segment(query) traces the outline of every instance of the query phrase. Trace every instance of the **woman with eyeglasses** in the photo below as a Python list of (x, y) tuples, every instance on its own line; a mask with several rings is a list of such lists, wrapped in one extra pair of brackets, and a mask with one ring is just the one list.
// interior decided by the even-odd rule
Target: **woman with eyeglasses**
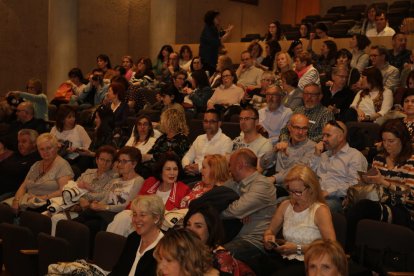
[(237, 86), (236, 85), (237, 81), (237, 77), (234, 70), (227, 68), (222, 71), (221, 75), (222, 85), (217, 87), (211, 98), (207, 101), (207, 109), (213, 109), (217, 108), (225, 109), (233, 105), (239, 105), (241, 100), (243, 99), (244, 93), (243, 89)]
[[(264, 274), (269, 275), (274, 272), (274, 275), (302, 275), (305, 269), (304, 264), (304, 255), (309, 247), (309, 244), (318, 239), (325, 239), (336, 240), (335, 233), (329, 208), (326, 204), (317, 176), (310, 168), (304, 165), (296, 165), (287, 174), (284, 181), (286, 188), (290, 195), (289, 199), (282, 202), (276, 211), (272, 219), (269, 227), (264, 234), (264, 247), (273, 253), (269, 259), (265, 269), (271, 269)], [(283, 240), (276, 239), (277, 234), (283, 227)]]
[(133, 130), (131, 136), (127, 142), (126, 146), (136, 147), (140, 150), (141, 154), (146, 154), (154, 145), (156, 140), (153, 127), (152, 122), (149, 116), (145, 115), (140, 115), (137, 119)]
[(350, 107), (350, 112), (345, 120), (352, 121), (375, 121), (386, 114), (393, 107), (393, 95), (390, 89), (384, 87), (383, 82), (383, 78), (380, 70), (374, 67), (368, 67), (361, 74), (360, 85), (363, 89), (357, 93)]
[(136, 173), (135, 169), (141, 161), (141, 154), (139, 150), (133, 147), (126, 146), (120, 149), (117, 154), (114, 166), (117, 170), (120, 177), (112, 180), (107, 191), (100, 201), (95, 201), (90, 204), (88, 209), (79, 214), (79, 218), (74, 219), (88, 226), (90, 230), (92, 241), (98, 231), (106, 230), (107, 226), (113, 219), (115, 215), (126, 208), (141, 188), (144, 181), (140, 175)]

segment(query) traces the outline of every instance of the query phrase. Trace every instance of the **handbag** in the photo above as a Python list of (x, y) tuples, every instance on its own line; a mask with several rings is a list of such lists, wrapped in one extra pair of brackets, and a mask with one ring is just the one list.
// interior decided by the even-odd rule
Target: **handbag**
[(354, 205), (361, 200), (366, 199), (379, 202), (384, 202), (387, 200), (388, 196), (385, 194), (383, 186), (378, 184), (369, 184), (362, 182), (361, 183), (351, 186), (348, 188), (346, 197), (344, 201), (344, 209), (348, 209)]

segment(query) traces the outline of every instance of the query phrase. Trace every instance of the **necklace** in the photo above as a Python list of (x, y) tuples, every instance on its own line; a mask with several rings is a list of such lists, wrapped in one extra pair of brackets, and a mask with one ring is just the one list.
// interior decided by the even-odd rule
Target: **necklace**
[(40, 161), (42, 162), (41, 166), (39, 166), (39, 175), (35, 178), (35, 182), (43, 177), (49, 170), (50, 169), (54, 162), (54, 160), (49, 164), (45, 166), (45, 162), (44, 160)]

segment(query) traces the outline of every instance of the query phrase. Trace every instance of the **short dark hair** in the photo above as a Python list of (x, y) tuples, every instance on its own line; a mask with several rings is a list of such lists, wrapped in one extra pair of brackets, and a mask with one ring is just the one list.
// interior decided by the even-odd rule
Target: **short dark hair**
[(230, 71), (231, 74), (233, 78), (233, 82), (234, 84), (237, 83), (238, 79), (235, 71), (231, 68), (224, 68), (221, 72), (221, 76), (224, 72), (225, 71)]
[(134, 147), (126, 146), (124, 146), (117, 152), (116, 159), (119, 160), (120, 155), (124, 154), (130, 156), (128, 157), (132, 160), (131, 161), (137, 162), (137, 166), (141, 163), (142, 157), (140, 150)]
[(384, 15), (386, 21), (388, 20), (388, 16), (386, 11), (382, 10), (378, 10), (377, 8), (375, 17), (380, 17), (378, 16)]
[(74, 107), (73, 107), (69, 105), (60, 105), (60, 106), (56, 114), (56, 129), (60, 132), (62, 132), (64, 129), (64, 122), (66, 118), (69, 114), (73, 114), (76, 118), (76, 113)]
[(104, 145), (100, 147), (99, 147), (95, 154), (95, 157), (98, 158), (103, 153), (107, 153), (111, 155), (113, 160), (111, 161), (113, 162), (117, 153), (117, 152), (116, 148), (110, 145)]
[(402, 97), (402, 99), (401, 104), (403, 105), (406, 98), (410, 96), (414, 96), (414, 88), (405, 88), (405, 91)]
[(175, 153), (171, 151), (168, 151), (163, 154), (162, 155), (156, 163), (153, 170), (153, 174), (155, 178), (161, 181), (162, 179), (162, 172), (163, 168), (166, 163), (166, 162), (171, 161), (176, 163), (178, 167), (179, 174), (178, 175), (178, 179), (179, 177), (180, 179), (183, 174), (183, 169), (181, 163), (180, 157)]
[(125, 76), (126, 74), (126, 70), (123, 66), (119, 65), (116, 65), (114, 68), (114, 70), (119, 72), (120, 76)]
[(179, 75), (183, 75), (186, 79), (188, 76), (187, 72), (181, 69), (179, 70), (175, 72), (174, 71), (173, 78), (176, 79)]
[(208, 231), (208, 236), (206, 244), (210, 248), (214, 248), (221, 244), (224, 240), (224, 230), (223, 225), (218, 212), (215, 208), (207, 204), (202, 204), (193, 208), (191, 205), (183, 221), (183, 225), (187, 228), (188, 220), (195, 214), (200, 213), (204, 218)]
[(348, 50), (344, 48), (343, 48), (339, 50), (338, 50), (336, 54), (336, 59), (340, 58), (341, 57), (346, 57), (350, 62), (352, 58), (352, 53)]
[(325, 32), (326, 33), (328, 32), (328, 28), (326, 24), (322, 22), (319, 22), (315, 24), (315, 29), (319, 29)]
[(298, 86), (299, 78), (296, 72), (292, 70), (287, 70), (289, 71), (282, 72), (281, 77), (285, 79), (287, 84), (293, 87), (297, 87)]
[[(406, 125), (401, 119), (392, 119), (385, 122), (382, 126), (380, 130), (380, 137), (385, 132), (389, 132), (399, 138), (401, 143), (402, 147), (400, 152), (395, 159), (396, 166), (401, 166), (408, 160), (409, 160), (413, 153), (413, 148), (411, 142), (411, 137)], [(388, 155), (384, 148), (383, 150), (384, 157)]]
[(240, 114), (243, 111), (249, 111), (253, 112), (255, 117), (258, 121), (259, 117), (259, 115), (258, 110), (253, 107), (249, 105), (245, 107), (241, 110)]
[(127, 80), (125, 78), (121, 76), (117, 76), (117, 77), (112, 78), (110, 86), (111, 87), (113, 92), (121, 102), (125, 102), (124, 101), (126, 97), (126, 91), (128, 87), (129, 86), (124, 86), (129, 83), (127, 81), (126, 83), (121, 79), (123, 79)]
[(84, 76), (80, 68), (73, 68), (68, 72), (68, 76), (69, 78), (73, 78), (75, 77), (79, 78), (80, 81), (83, 81), (84, 80)]
[(211, 114), (215, 114), (216, 117), (218, 121), (221, 121), (221, 115), (219, 111), (215, 109), (209, 109), (203, 114), (207, 114), (207, 113)]

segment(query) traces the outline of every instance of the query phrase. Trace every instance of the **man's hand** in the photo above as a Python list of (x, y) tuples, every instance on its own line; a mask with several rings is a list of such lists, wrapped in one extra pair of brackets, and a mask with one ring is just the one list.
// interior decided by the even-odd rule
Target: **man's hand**
[(290, 156), (289, 155), (287, 151), (288, 147), (288, 143), (283, 141), (278, 143), (274, 146), (274, 151), (276, 152), (280, 151), (284, 153), (286, 156)]
[(199, 172), (198, 164), (194, 163), (193, 164), (187, 165), (184, 169), (187, 174), (194, 175), (198, 174)]
[(321, 156), (321, 155), (324, 150), (324, 143), (321, 141), (315, 145), (315, 155), (320, 156)]

